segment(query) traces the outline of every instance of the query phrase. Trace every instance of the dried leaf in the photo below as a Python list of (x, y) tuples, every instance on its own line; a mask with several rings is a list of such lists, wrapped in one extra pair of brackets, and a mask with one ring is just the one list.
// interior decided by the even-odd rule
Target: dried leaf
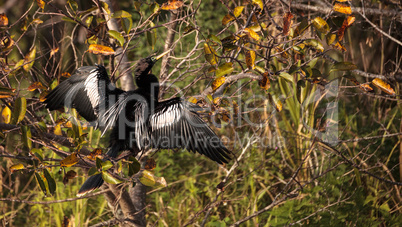
[(266, 71), (263, 75), (263, 79), (258, 82), (259, 85), (262, 89), (267, 90), (271, 87), (270, 86), (269, 73), (267, 72)]
[(156, 163), (155, 159), (151, 158), (147, 159), (147, 160), (144, 167), (146, 170), (152, 170), (156, 168)]
[(43, 10), (45, 6), (46, 3), (42, 0), (36, 0), (36, 2), (39, 8), (41, 8)]
[(222, 25), (224, 25), (224, 26), (228, 24), (230, 22), (236, 19), (235, 18), (235, 17), (229, 14), (227, 14), (227, 16), (226, 14), (222, 20)]
[(54, 56), (59, 50), (59, 47), (55, 47), (57, 48), (52, 49), (50, 53), (50, 57)]
[(91, 160), (94, 161), (96, 160), (96, 158), (102, 159), (103, 158), (102, 153), (102, 149), (98, 148), (95, 149), (88, 155), (86, 157)]
[(62, 160), (60, 162), (60, 166), (63, 167), (69, 167), (74, 165), (78, 163), (79, 160), (77, 152), (73, 152), (73, 153)]
[(3, 13), (1, 13), (0, 16), (0, 27), (4, 26), (8, 26), (9, 20), (8, 22), (8, 17)]
[(29, 86), (28, 89), (29, 91), (33, 91), (37, 89), (46, 89), (46, 87), (41, 84), (43, 83), (39, 82), (35, 82)]
[(342, 26), (341, 27), (338, 31), (338, 40), (341, 41), (343, 40), (344, 34), (345, 33), (347, 28), (351, 26), (351, 24), (355, 21), (355, 17), (353, 16), (348, 16), (343, 22)]
[(255, 32), (251, 29), (249, 28), (245, 28), (244, 30), (247, 35), (251, 38), (258, 41), (260, 38), (260, 36)]
[(342, 51), (342, 52), (346, 52), (346, 48), (341, 44), (339, 43), (341, 42), (336, 42), (334, 45), (335, 48)]
[(366, 84), (361, 84), (360, 83), (359, 88), (366, 92), (370, 92), (374, 90), (373, 89), (370, 85)]
[(290, 26), (291, 27), (293, 23), (292, 18), (294, 17), (292, 13), (291, 12), (287, 12), (284, 16), (283, 18), (284, 22), (283, 29), (283, 35), (285, 36), (289, 35), (290, 30)]
[(251, 50), (247, 50), (245, 53), (245, 58), (247, 67), (250, 69), (254, 69), (255, 67), (255, 61), (256, 55), (255, 51)]
[(383, 91), (390, 95), (395, 95), (395, 91), (393, 89), (389, 84), (378, 78), (375, 78), (371, 83), (375, 86), (382, 90)]
[(243, 11), (245, 7), (243, 6), (239, 6), (235, 8), (233, 12), (233, 13), (235, 17), (239, 17)]
[(351, 6), (347, 4), (346, 4), (335, 2), (333, 9), (335, 11), (345, 14), (351, 14), (352, 12)]
[(215, 90), (217, 89), (225, 82), (226, 78), (222, 76), (223, 77), (220, 77), (214, 80), (212, 84), (212, 87), (213, 91), (217, 91)]
[(88, 49), (88, 52), (95, 54), (108, 55), (110, 55), (115, 54), (114, 50), (110, 47), (97, 44), (91, 44)]
[(168, 0), (168, 2), (163, 3), (161, 7), (162, 10), (174, 10), (179, 8), (183, 6), (183, 1), (179, 0)]

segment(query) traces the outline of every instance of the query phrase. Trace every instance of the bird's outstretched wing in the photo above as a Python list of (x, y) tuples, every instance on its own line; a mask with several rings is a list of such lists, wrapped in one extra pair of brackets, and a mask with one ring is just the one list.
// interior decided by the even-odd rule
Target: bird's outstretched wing
[[(75, 108), (81, 116), (90, 122), (95, 122), (98, 127), (100, 117), (102, 112), (106, 112), (107, 108), (113, 104), (109, 103), (112, 99), (117, 100), (117, 96), (123, 92), (122, 90), (118, 89), (111, 83), (106, 70), (103, 66), (85, 66), (77, 69), (73, 75), (61, 83), (46, 96), (45, 104), (48, 109), (53, 110), (59, 109), (64, 106), (70, 108)], [(116, 98), (110, 98), (115, 96)]]
[(228, 162), (230, 151), (224, 146), (219, 138), (212, 130), (198, 115), (195, 111), (195, 105), (182, 101), (179, 97), (162, 102), (158, 103), (154, 110), (153, 114), (150, 115), (149, 122), (151, 137), (151, 146), (155, 148), (165, 149), (180, 148), (185, 148), (189, 151), (197, 152), (206, 156), (220, 164)]

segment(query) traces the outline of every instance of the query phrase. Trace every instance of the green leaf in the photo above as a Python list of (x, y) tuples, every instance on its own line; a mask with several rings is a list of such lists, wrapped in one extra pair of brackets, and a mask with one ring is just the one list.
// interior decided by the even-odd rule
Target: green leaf
[(73, 0), (67, 0), (67, 2), (72, 10), (75, 12), (76, 12), (78, 8), (78, 4)]
[(148, 31), (146, 34), (147, 40), (149, 45), (151, 46), (152, 50), (154, 50), (157, 37), (156, 30), (151, 30), (153, 31)]
[(31, 152), (42, 162), (43, 162), (43, 152), (42, 150), (37, 148), (33, 148), (32, 150), (31, 148)]
[(91, 167), (88, 171), (88, 176), (93, 176), (91, 175), (99, 174), (98, 170), (99, 169), (95, 167)]
[(32, 137), (30, 128), (27, 126), (21, 126), (22, 137), (22, 141), (23, 141), (25, 147), (27, 147), (30, 151), (32, 147), (32, 143), (31, 138)]
[(132, 176), (140, 171), (141, 167), (141, 165), (135, 157), (130, 157), (130, 159), (129, 160), (133, 162), (131, 163), (129, 163), (129, 165), (128, 176)]
[(97, 169), (102, 169), (102, 160), (100, 158), (96, 157), (96, 165)]
[(220, 77), (224, 75), (229, 74), (232, 72), (233, 72), (234, 68), (233, 67), (233, 63), (231, 62), (226, 62), (228, 63), (224, 63), (220, 65), (216, 71), (216, 77)]
[(105, 182), (112, 184), (119, 184), (123, 182), (123, 181), (120, 180), (114, 177), (110, 174), (107, 172), (102, 172), (102, 177)]
[(16, 99), (14, 107), (11, 118), (11, 124), (17, 124), (22, 121), (25, 116), (26, 110), (26, 101), (25, 97), (20, 97)]
[(331, 68), (330, 73), (338, 71), (348, 71), (357, 69), (357, 66), (354, 64), (350, 62), (338, 62), (334, 64)]
[(42, 177), (39, 173), (35, 172), (35, 177), (41, 189), (45, 196), (47, 196), (47, 191), (45, 183)]
[(112, 14), (112, 18), (132, 18), (132, 15), (129, 13), (123, 10), (119, 10), (121, 11), (118, 11)]
[(321, 52), (325, 51), (324, 50), (324, 47), (323, 46), (318, 40), (314, 39), (307, 39), (306, 41), (305, 39), (303, 43), (307, 45), (308, 46), (310, 46)]
[(282, 72), (278, 75), (281, 77), (286, 80), (290, 82), (293, 82), (293, 75), (292, 77), (289, 73), (283, 72)]
[(157, 13), (158, 12), (160, 7), (158, 3), (154, 2), (154, 3), (150, 5), (150, 11), (153, 13)]
[(139, 177), (139, 181), (144, 185), (147, 186), (151, 186), (151, 187), (155, 185), (156, 183), (155, 177), (153, 173), (147, 170), (144, 170), (141, 174), (140, 179)]
[(121, 18), (121, 23), (124, 31), (125, 31), (126, 34), (129, 34), (131, 29), (132, 29), (133, 25), (133, 23), (132, 18), (123, 18), (122, 20)]
[(212, 65), (216, 65), (217, 63), (216, 51), (215, 51), (213, 47), (212, 47), (206, 43), (204, 43), (204, 52), (206, 60)]
[(85, 20), (85, 25), (86, 23), (87, 27), (90, 27), (91, 24), (93, 19), (93, 16), (88, 16)]
[(217, 44), (222, 45), (222, 43), (220, 39), (216, 36), (212, 34), (211, 33), (208, 37), (208, 39), (209, 39), (213, 42)]
[(63, 16), (61, 19), (62, 20), (67, 22), (78, 23), (76, 21), (68, 17)]
[(305, 98), (305, 93), (301, 91), (306, 87), (306, 81), (304, 80), (299, 80), (297, 83), (297, 99), (301, 105), (304, 102)]
[(125, 42), (123, 35), (118, 32), (114, 30), (109, 30), (108, 33), (110, 36), (118, 41), (120, 46), (123, 46), (124, 44), (124, 40)]
[(314, 18), (312, 23), (315, 29), (320, 32), (326, 34), (328, 33), (330, 29), (329, 26), (325, 20), (320, 17), (315, 17), (317, 18)]
[(34, 62), (36, 55), (36, 47), (35, 47), (25, 56), (24, 61), (23, 69), (27, 72), (31, 69), (34, 63)]
[(108, 160), (102, 163), (102, 171), (105, 171), (111, 168), (112, 166), (113, 168), (113, 165), (111, 161)]
[(43, 169), (44, 175), (47, 181), (50, 194), (52, 194), (53, 195), (56, 189), (56, 183), (54, 179), (50, 174), (46, 168)]

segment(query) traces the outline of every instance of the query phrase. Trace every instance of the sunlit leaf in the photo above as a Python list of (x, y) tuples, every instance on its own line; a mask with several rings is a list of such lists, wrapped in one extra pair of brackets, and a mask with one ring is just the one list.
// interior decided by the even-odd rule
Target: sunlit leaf
[(346, 49), (340, 42), (336, 42), (334, 45), (335, 48), (342, 51), (343, 52), (347, 51), (346, 50)]
[(56, 189), (56, 183), (54, 179), (50, 174), (46, 168), (43, 169), (44, 177), (46, 178), (48, 185), (49, 192), (50, 194), (54, 194), (54, 193)]
[(8, 17), (3, 13), (1, 13), (0, 16), (0, 27), (4, 26), (8, 26), (9, 20), (8, 22)]
[(23, 164), (19, 163), (20, 164), (15, 164), (9, 167), (9, 169), (11, 172), (11, 173), (15, 172), (19, 170), (21, 170), (25, 168)]
[(119, 11), (118, 11), (112, 14), (112, 17), (115, 18), (132, 18), (132, 15), (126, 11), (122, 10), (121, 10)]
[(260, 36), (255, 32), (251, 29), (249, 28), (245, 28), (244, 30), (247, 35), (251, 38), (258, 41), (260, 38)]
[(144, 185), (147, 186), (151, 186), (151, 187), (155, 185), (156, 184), (156, 180), (154, 174), (151, 172), (147, 170), (144, 170), (141, 174), (141, 176), (139, 178), (140, 182)]
[(239, 17), (243, 11), (245, 7), (243, 6), (238, 6), (234, 9), (233, 13), (235, 17)]
[(292, 19), (294, 17), (292, 13), (291, 12), (287, 12), (287, 14), (286, 12), (283, 18), (284, 23), (283, 28), (283, 35), (285, 36), (289, 35), (290, 29), (292, 25), (293, 22)]
[(289, 82), (293, 82), (293, 75), (292, 77), (289, 73), (283, 72), (282, 72), (278, 75)]
[(333, 9), (335, 11), (345, 14), (351, 14), (352, 12), (351, 6), (347, 4), (346, 4), (335, 2)]
[(270, 87), (269, 73), (267, 72), (266, 71), (263, 75), (262, 81), (261, 79), (258, 83), (261, 88), (265, 90), (268, 90)]
[(108, 55), (110, 55), (115, 54), (114, 50), (110, 47), (97, 44), (91, 44), (88, 49), (88, 52), (95, 54)]
[(78, 152), (73, 152), (73, 153), (62, 160), (60, 162), (60, 166), (65, 167), (69, 167), (74, 165), (78, 163), (79, 159), (77, 153)]
[(315, 17), (317, 18), (314, 18), (312, 23), (315, 29), (320, 32), (326, 34), (328, 33), (330, 29), (329, 26), (325, 20), (320, 17)]
[(213, 91), (217, 91), (215, 90), (218, 89), (223, 83), (224, 85), (224, 83), (226, 79), (226, 78), (222, 76), (218, 78), (213, 81), (212, 86)]
[(124, 44), (124, 38), (122, 34), (114, 30), (109, 30), (108, 33), (111, 37), (117, 40), (120, 46), (123, 46)]
[(183, 6), (183, 1), (179, 0), (168, 0), (168, 2), (163, 3), (161, 7), (162, 10), (174, 10), (179, 8)]
[(0, 98), (7, 98), (12, 97), (16, 95), (15, 93), (15, 89), (7, 87), (4, 87), (0, 85)]
[[(233, 63), (231, 62), (226, 62), (228, 63), (224, 63), (219, 66), (216, 71), (216, 77), (220, 77), (224, 75), (229, 74), (232, 72), (233, 72), (234, 68), (233, 67)], [(220, 86), (219, 84), (218, 88)]]
[(109, 6), (106, 2), (102, 1), (100, 1), (100, 3), (104, 11), (109, 15), (111, 14), (111, 12)]
[(360, 83), (359, 88), (366, 92), (370, 92), (374, 90), (373, 89), (369, 84), (361, 84)]
[(212, 65), (216, 65), (217, 63), (216, 51), (215, 51), (213, 47), (212, 47), (206, 43), (204, 43), (204, 54), (207, 61)]
[(220, 39), (216, 36), (212, 34), (211, 33), (208, 37), (209, 40), (216, 44), (222, 45), (222, 43)]
[(263, 1), (261, 0), (252, 0), (252, 3), (258, 5), (261, 10), (263, 10)]
[(36, 55), (36, 47), (35, 47), (25, 56), (24, 61), (23, 69), (27, 72), (31, 69), (34, 63), (34, 62)]
[(354, 64), (350, 62), (338, 62), (334, 64), (331, 68), (330, 73), (337, 71), (348, 71), (357, 69), (357, 66)]
[(328, 33), (326, 36), (326, 41), (328, 45), (329, 45), (333, 44), (336, 38), (336, 35), (331, 33)]
[(317, 50), (321, 52), (325, 51), (324, 50), (324, 47), (323, 46), (318, 40), (314, 39), (307, 39), (303, 41), (304, 44), (308, 46), (312, 47)]
[(45, 6), (46, 3), (42, 0), (36, 0), (36, 2), (39, 8), (41, 8), (43, 10)]
[(26, 98), (24, 97), (20, 97), (16, 99), (11, 117), (11, 124), (17, 124), (22, 121), (25, 116), (26, 111), (26, 107), (27, 103), (26, 102)]
[(30, 150), (32, 147), (32, 143), (31, 138), (32, 136), (30, 128), (27, 126), (21, 126), (21, 133), (22, 131), (21, 136), (22, 141), (24, 144), (24, 146)]
[(32, 20), (32, 24), (36, 24), (36, 25), (44, 23), (43, 22), (41, 19), (37, 18), (36, 18)]
[(372, 81), (371, 82), (372, 84), (383, 91), (384, 92), (390, 95), (395, 95), (395, 91), (394, 90), (389, 84), (382, 80), (378, 78), (376, 78)]
[(94, 161), (97, 159), (95, 158), (100, 158), (100, 159), (104, 158), (102, 156), (102, 149), (98, 148), (96, 149), (95, 149), (91, 152), (90, 153), (90, 154), (86, 156), (89, 159)]
[(101, 166), (102, 164), (102, 171), (105, 171), (111, 168), (112, 166), (113, 168), (113, 163), (111, 161), (107, 160), (107, 161), (102, 162)]
[(269, 94), (269, 99), (271, 103), (274, 107), (276, 110), (276, 111), (280, 112), (282, 109), (282, 103), (278, 97), (274, 94), (270, 94), (269, 92), (268, 96)]
[(62, 132), (61, 128), (61, 124), (56, 124), (56, 126), (54, 128), (54, 132), (52, 132), (56, 135), (61, 136), (63, 135)]
[(246, 50), (245, 55), (246, 64), (249, 69), (254, 69), (255, 67), (255, 61), (256, 55), (255, 51), (251, 50)]
[(11, 111), (6, 105), (2, 110), (2, 121), (7, 124), (10, 123), (11, 117)]
[(222, 25), (226, 25), (230, 22), (236, 19), (235, 18), (235, 17), (230, 14), (228, 14), (224, 16), (222, 20)]
[(102, 172), (102, 177), (104, 181), (110, 184), (119, 184), (123, 182), (123, 181), (120, 180), (114, 177), (110, 174), (107, 172)]
[(39, 82), (35, 82), (31, 84), (28, 88), (29, 91), (33, 91), (37, 89), (46, 89), (46, 87), (41, 84), (43, 83)]

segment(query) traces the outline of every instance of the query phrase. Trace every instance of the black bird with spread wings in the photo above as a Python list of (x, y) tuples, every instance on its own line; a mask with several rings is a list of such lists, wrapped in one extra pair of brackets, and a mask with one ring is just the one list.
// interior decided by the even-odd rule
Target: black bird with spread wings
[[(137, 150), (142, 151), (149, 148), (162, 149), (184, 148), (189, 151), (196, 152), (204, 155), (220, 164), (226, 163), (230, 160), (229, 151), (222, 143), (219, 138), (197, 114), (198, 107), (179, 98), (173, 98), (159, 103), (158, 97), (159, 93), (159, 82), (156, 76), (149, 73), (157, 60), (167, 53), (166, 52), (156, 57), (150, 57), (142, 59), (138, 62), (134, 72), (137, 90), (125, 91), (116, 88), (110, 80), (106, 70), (103, 66), (86, 66), (78, 68), (73, 75), (61, 83), (47, 95), (45, 102), (48, 110), (56, 110), (64, 107), (75, 108), (78, 113), (103, 133), (109, 129), (113, 129), (109, 139), (108, 157), (114, 158), (123, 150)], [(81, 187), (77, 195), (81, 196), (98, 188), (103, 184), (102, 174), (97, 174), (88, 178)]]

